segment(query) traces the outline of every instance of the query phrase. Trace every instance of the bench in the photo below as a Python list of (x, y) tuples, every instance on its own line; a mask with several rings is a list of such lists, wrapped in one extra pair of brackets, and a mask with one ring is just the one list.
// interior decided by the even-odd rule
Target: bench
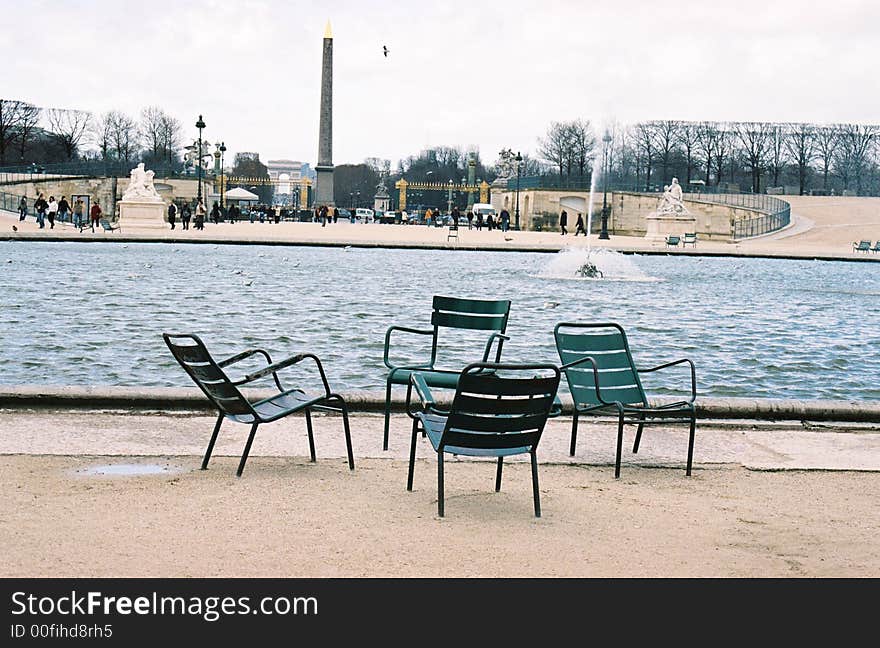
[(695, 248), (697, 240), (697, 235), (694, 231), (694, 233), (684, 233), (682, 243), (684, 247), (690, 244)]
[(871, 242), (868, 240), (862, 240), (857, 243), (853, 241), (853, 252), (869, 252), (871, 249)]
[(680, 237), (676, 235), (671, 235), (666, 237), (665, 243), (667, 247), (673, 246), (671, 247), (677, 247), (680, 242)]
[(105, 232), (110, 231), (110, 232), (117, 231), (121, 231), (121, 226), (118, 225), (114, 226), (105, 218), (100, 219), (100, 224)]

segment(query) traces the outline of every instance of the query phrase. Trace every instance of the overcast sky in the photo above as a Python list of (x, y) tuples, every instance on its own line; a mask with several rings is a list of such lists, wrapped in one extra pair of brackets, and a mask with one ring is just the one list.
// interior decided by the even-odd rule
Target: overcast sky
[(722, 8), (710, 0), (624, 0), (462, 1), (402, 2), (398, 0), (204, 0), (132, 2), (128, 0), (0, 0), (3, 98), (27, 100), (44, 107), (70, 107), (101, 113), (115, 108), (136, 116), (145, 105), (159, 105), (184, 123), (187, 138), (197, 137), (196, 118), (204, 114), (206, 140), (225, 140), (229, 156), (239, 151), (258, 151), (262, 159), (293, 158), (316, 165), (322, 41), (326, 20), (331, 21), (334, 38), (333, 163), (357, 163), (370, 156), (396, 160), (436, 145), (478, 147), (485, 162), (494, 162), (500, 149), (508, 147), (533, 155), (550, 122), (584, 117), (600, 125), (611, 119), (626, 123), (646, 119), (880, 122), (880, 2), (874, 0), (795, 1), (728, 0)]

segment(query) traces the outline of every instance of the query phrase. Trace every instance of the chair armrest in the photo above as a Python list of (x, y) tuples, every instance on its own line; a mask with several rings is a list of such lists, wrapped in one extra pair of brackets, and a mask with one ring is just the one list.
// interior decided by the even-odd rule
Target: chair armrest
[[(386, 331), (383, 355), (383, 361), (386, 367), (390, 369), (398, 368), (394, 365), (390, 364), (388, 356), (390, 348), (391, 335), (393, 331), (397, 331), (402, 332), (420, 335), (434, 335), (434, 329), (428, 330), (397, 326), (390, 326)], [(434, 363), (434, 358), (432, 357), (430, 364), (423, 368), (432, 368)]]
[(319, 358), (315, 355), (311, 353), (300, 353), (278, 362), (270, 365), (250, 374), (247, 374), (243, 380), (235, 384), (242, 384), (254, 381), (267, 375), (272, 374), (275, 378), (276, 384), (280, 384), (276, 375), (278, 371), (308, 358), (314, 361), (320, 374), (326, 396), (330, 396), (331, 392), (324, 368)]
[(414, 387), (423, 410), (427, 409), (441, 414), (445, 412), (436, 408), (434, 399), (429, 387), (423, 376), (417, 372), (410, 374), (410, 380), (407, 387), (406, 408), (406, 413), (411, 418), (415, 418), (415, 413), (412, 408), (412, 392)]
[(499, 339), (498, 349), (496, 355), (495, 362), (499, 363), (501, 358), (503, 342), (511, 340), (509, 336), (496, 332), (492, 333), (487, 341), (484, 351), (482, 362), (489, 362), (489, 356), (493, 344), (496, 339)]
[(272, 363), (271, 357), (265, 350), (259, 349), (250, 349), (225, 359), (218, 362), (218, 366), (222, 368), (238, 362), (259, 353), (264, 356), (268, 364)]
[(647, 373), (660, 370), (677, 365), (685, 363), (689, 364), (691, 377), (691, 397), (688, 402), (693, 403), (696, 398), (696, 388), (695, 365), (690, 359), (685, 358), (659, 365), (654, 367), (643, 369), (636, 369), (640, 373)]

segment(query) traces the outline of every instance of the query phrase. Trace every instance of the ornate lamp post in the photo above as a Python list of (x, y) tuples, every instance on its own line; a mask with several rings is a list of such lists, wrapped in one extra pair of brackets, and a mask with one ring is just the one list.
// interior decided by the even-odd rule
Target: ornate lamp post
[(601, 220), (601, 230), (598, 239), (605, 240), (610, 240), (607, 227), (608, 219), (607, 190), (607, 180), (608, 172), (607, 168), (608, 154), (608, 147), (612, 139), (610, 134), (607, 129), (602, 139), (603, 143), (602, 179), (603, 183), (603, 204)]
[(454, 184), (452, 179), (450, 178), (448, 182), (448, 214), (452, 214), (452, 206), (453, 198), (452, 200), (453, 188)]
[(198, 148), (197, 168), (198, 180), (198, 184), (197, 197), (200, 202), (202, 198), (202, 179), (201, 181), (202, 173), (202, 131), (206, 126), (201, 115), (200, 114), (198, 120), (195, 125), (199, 129)]
[(224, 201), (225, 170), (224, 169), (224, 154), (227, 149), (225, 146), (225, 142), (221, 142), (220, 148), (219, 148), (221, 155), (221, 166), (220, 189), (220, 206), (222, 210), (225, 206)]
[(520, 229), (520, 219), (519, 202), (520, 180), (521, 167), (522, 157), (520, 152), (518, 152), (515, 159), (517, 176), (516, 177), (516, 191), (515, 214), (515, 228), (518, 232)]

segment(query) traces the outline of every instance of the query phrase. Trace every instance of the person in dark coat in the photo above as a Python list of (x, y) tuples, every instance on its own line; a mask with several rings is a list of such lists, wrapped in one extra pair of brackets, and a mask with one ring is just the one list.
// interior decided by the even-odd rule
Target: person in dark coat
[(560, 221), (561, 235), (567, 235), (567, 211), (563, 210), (560, 216)]
[(168, 211), (168, 221), (170, 225), (170, 229), (175, 230), (177, 208), (173, 201), (169, 204)]
[(576, 224), (576, 229), (575, 235), (576, 237), (579, 233), (583, 233), (586, 237), (588, 232), (586, 232), (582, 213), (578, 213)]
[(181, 209), (181, 214), (182, 230), (189, 230), (190, 222), (192, 214), (190, 206), (186, 203), (184, 203)]

